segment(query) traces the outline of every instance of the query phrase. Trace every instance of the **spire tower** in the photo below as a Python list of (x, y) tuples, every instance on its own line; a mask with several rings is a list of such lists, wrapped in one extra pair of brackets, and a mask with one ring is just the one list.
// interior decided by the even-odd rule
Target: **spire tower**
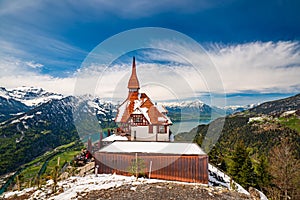
[(135, 57), (133, 57), (132, 70), (131, 76), (129, 80), (128, 85), (129, 92), (138, 92), (140, 88), (139, 86), (139, 82), (137, 76), (136, 70)]

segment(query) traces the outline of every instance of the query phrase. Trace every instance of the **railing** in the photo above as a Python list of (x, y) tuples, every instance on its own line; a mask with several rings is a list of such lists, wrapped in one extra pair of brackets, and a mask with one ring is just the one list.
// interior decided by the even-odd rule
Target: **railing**
[(86, 173), (87, 172), (94, 168), (95, 167), (95, 163), (93, 162), (91, 162), (89, 163), (84, 166), (79, 168), (78, 171), (79, 171), (78, 175), (80, 176), (84, 176)]

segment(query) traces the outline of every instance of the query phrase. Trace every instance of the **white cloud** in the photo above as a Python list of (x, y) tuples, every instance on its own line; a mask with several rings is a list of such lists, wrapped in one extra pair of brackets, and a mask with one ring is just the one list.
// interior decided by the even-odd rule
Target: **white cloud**
[(41, 87), (49, 91), (56, 92), (68, 95), (72, 94), (74, 89), (75, 78), (73, 77), (61, 78), (53, 77), (49, 75), (41, 74), (37, 68), (37, 67), (43, 65), (32, 61), (25, 61), (12, 57), (8, 57), (0, 54), (0, 85), (7, 88), (13, 88), (21, 86), (30, 86)]
[(24, 63), (28, 64), (26, 65), (28, 66), (35, 69), (36, 68), (40, 68), (44, 66), (43, 64), (37, 63), (33, 61), (29, 61)]
[(250, 90), (262, 92), (280, 92), (284, 93), (293, 92), (299, 92), (300, 86), (300, 81), (299, 77), (300, 71), (300, 44), (297, 42), (284, 41), (286, 42), (278, 41), (280, 42), (258, 42), (235, 45), (227, 46), (216, 46), (212, 49), (208, 51), (208, 53), (212, 60), (216, 65), (221, 75), (226, 92), (230, 93), (235, 92), (240, 92)]
[[(156, 101), (174, 99), (184, 99), (192, 97), (196, 97), (202, 94), (215, 93), (213, 89), (219, 87), (212, 85), (214, 81), (207, 81), (210, 79), (215, 80), (215, 76), (219, 76), (226, 93), (241, 93), (249, 91), (255, 92), (276, 93), (294, 93), (299, 92), (300, 88), (299, 71), (300, 67), (299, 42), (256, 42), (234, 45), (213, 45), (208, 48), (208, 57), (201, 55), (197, 62), (203, 60), (201, 67), (189, 65), (187, 61), (191, 59), (195, 59), (195, 52), (184, 52), (189, 55), (189, 59), (185, 60), (179, 55), (161, 52), (147, 54), (147, 60), (158, 60), (164, 58), (166, 61), (183, 63), (181, 65), (177, 65), (154, 63), (141, 63), (137, 56), (137, 71), (141, 86), (141, 91), (147, 92), (152, 99)], [(9, 57), (1, 57), (0, 66), (0, 85), (8, 88), (22, 86), (21, 85), (42, 87), (48, 90), (69, 95), (74, 93), (88, 93), (102, 97), (115, 99), (122, 101), (127, 95), (127, 85), (131, 70), (131, 63), (119, 64), (108, 67), (99, 65), (93, 65), (87, 68), (83, 68), (69, 77), (61, 78), (54, 77), (40, 73), (38, 68), (28, 66), (29, 63), (34, 66), (39, 64), (34, 61), (25, 61)], [(212, 61), (215, 65), (217, 74), (210, 73), (203, 63), (208, 63)], [(189, 48), (184, 48), (180, 50), (185, 50)], [(172, 48), (176, 48), (175, 44)]]
[[(206, 10), (220, 5), (225, 3), (217, 0), (204, 0), (200, 1), (194, 0), (188, 0), (184, 1), (178, 0), (164, 0), (156, 1), (142, 0), (138, 1), (134, 0), (117, 0), (113, 1), (101, 0), (79, 0), (75, 1), (71, 0), (59, 1), (47, 1), (25, 0), (20, 1), (2, 0), (0, 3), (0, 15), (20, 15), (25, 12), (30, 12), (38, 15), (40, 10), (47, 12), (45, 9), (51, 10), (51, 12), (60, 17), (66, 17), (70, 18), (75, 15), (81, 15), (83, 19), (89, 18), (90, 19), (104, 15), (108, 13), (112, 13), (123, 18), (134, 18), (151, 16), (151, 15), (163, 12), (192, 13), (199, 11)], [(89, 15), (86, 14), (86, 10), (89, 10)]]

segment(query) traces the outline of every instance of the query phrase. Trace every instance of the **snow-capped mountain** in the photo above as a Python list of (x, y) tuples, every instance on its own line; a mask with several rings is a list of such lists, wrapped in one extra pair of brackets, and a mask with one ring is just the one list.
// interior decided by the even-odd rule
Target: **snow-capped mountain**
[(43, 88), (29, 87), (22, 86), (24, 87), (20, 87), (11, 89), (6, 89), (2, 87), (0, 89), (0, 96), (6, 99), (12, 99), (21, 102), (27, 106), (34, 107), (40, 105), (49, 101), (52, 99), (62, 99), (64, 96), (60, 94), (45, 91)]
[(165, 102), (161, 103), (168, 111), (168, 115), (171, 119), (173, 122), (180, 121), (185, 120), (183, 121), (196, 120), (201, 120), (205, 119), (206, 120), (210, 120), (219, 116), (222, 116), (224, 112), (223, 110), (213, 107), (210, 106), (199, 100), (195, 100), (196, 101), (171, 102)]
[(225, 111), (227, 115), (228, 114), (231, 114), (244, 111), (252, 108), (260, 104), (250, 104), (248, 105), (230, 105), (223, 107), (219, 107), (219, 109), (221, 109)]
[[(15, 168), (31, 160), (37, 156), (47, 151), (56, 147), (79, 139), (91, 134), (99, 133), (102, 128), (111, 127), (115, 126), (113, 110), (115, 110), (112, 104), (85, 96), (77, 97), (70, 96), (60, 99), (53, 99), (49, 101), (20, 114), (12, 117), (0, 123), (0, 137), (1, 141), (0, 145), (0, 149), (5, 149), (5, 152), (0, 154), (0, 160), (7, 160), (7, 166), (1, 166), (0, 173), (1, 174), (11, 171)], [(8, 159), (12, 157), (15, 159)]]
[(189, 101), (173, 102), (161, 102), (163, 103), (160, 103), (166, 107), (172, 108), (173, 107), (199, 107), (199, 108), (204, 106), (205, 104), (205, 103), (199, 100), (194, 100), (196, 101)]

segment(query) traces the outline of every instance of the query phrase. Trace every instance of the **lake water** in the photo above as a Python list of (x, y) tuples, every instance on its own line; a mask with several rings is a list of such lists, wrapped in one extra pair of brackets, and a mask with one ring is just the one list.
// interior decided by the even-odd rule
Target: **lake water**
[(178, 122), (174, 122), (172, 126), (170, 128), (173, 134), (175, 135), (182, 132), (188, 132), (192, 129), (201, 124), (207, 124), (211, 121), (208, 120), (206, 121), (192, 121)]

